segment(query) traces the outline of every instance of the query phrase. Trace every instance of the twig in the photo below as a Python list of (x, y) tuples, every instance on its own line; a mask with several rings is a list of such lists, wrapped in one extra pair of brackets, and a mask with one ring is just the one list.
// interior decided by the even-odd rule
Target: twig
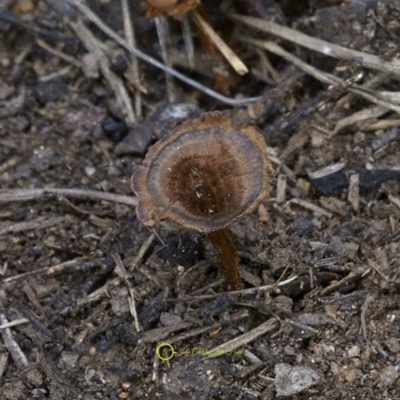
[[(19, 370), (23, 369), (29, 366), (29, 363), (25, 355), (22, 351), (18, 344), (13, 338), (10, 328), (5, 328), (0, 330), (5, 346), (11, 355), (15, 364)], [(0, 324), (3, 325), (8, 323), (8, 322), (4, 314), (0, 313)]]
[[(128, 80), (133, 84), (136, 90), (134, 94), (135, 104), (135, 110), (137, 118), (140, 119), (142, 116), (142, 107), (141, 92), (147, 93), (146, 88), (142, 85), (140, 81), (139, 66), (137, 57), (132, 53), (130, 59), (130, 64), (127, 72), (125, 75)], [(131, 20), (130, 12), (129, 7), (128, 0), (121, 0), (124, 27), (124, 31), (127, 42), (131, 47), (135, 47), (136, 43), (134, 27)]]
[(46, 189), (0, 189), (0, 204), (4, 204), (19, 201), (28, 201), (37, 199), (47, 195), (63, 196), (73, 198), (97, 200), (106, 201), (128, 205), (134, 207), (137, 205), (137, 199), (136, 197), (98, 191), (81, 189), (57, 188), (50, 188)]
[(320, 169), (312, 172), (308, 172), (308, 175), (310, 179), (319, 179), (341, 171), (346, 165), (345, 161), (340, 163), (334, 163)]
[(0, 236), (10, 233), (22, 232), (24, 231), (38, 229), (42, 229), (57, 225), (64, 221), (65, 217), (54, 217), (48, 218), (44, 217), (40, 217), (36, 219), (31, 221), (25, 221), (17, 223), (13, 223), (0, 230)]
[(374, 270), (375, 270), (382, 279), (387, 282), (391, 282), (390, 278), (385, 275), (381, 269), (378, 264), (371, 259), (368, 259), (368, 265)]
[(276, 326), (278, 320), (274, 317), (250, 331), (221, 345), (216, 347), (210, 351), (211, 355), (206, 358), (213, 358), (226, 353), (233, 350), (238, 349), (242, 346), (251, 342), (264, 334), (272, 331)]
[(364, 276), (369, 272), (370, 272), (370, 269), (366, 269), (365, 267), (358, 267), (357, 269), (350, 273), (345, 277), (342, 279), (338, 281), (333, 282), (332, 284), (321, 290), (320, 295), (320, 296), (324, 296), (337, 291), (342, 288), (354, 282)]
[(368, 293), (363, 304), (361, 308), (361, 328), (364, 339), (367, 340), (367, 334), (366, 315), (368, 308), (371, 303), (374, 299), (372, 295)]
[(337, 122), (332, 132), (330, 133), (329, 137), (331, 137), (337, 133), (345, 127), (349, 126), (368, 120), (374, 119), (379, 117), (383, 115), (388, 112), (387, 107), (377, 106), (369, 107), (358, 112), (352, 114), (348, 117), (342, 119)]
[(183, 16), (181, 23), (183, 37), (185, 44), (189, 66), (190, 70), (194, 71), (195, 64), (194, 60), (195, 58), (194, 45), (193, 40), (190, 23), (190, 20), (187, 13)]
[(332, 218), (333, 214), (327, 211), (323, 208), (315, 205), (309, 202), (302, 199), (296, 198), (292, 198), (294, 199), (289, 200), (287, 204), (287, 205), (291, 204), (295, 204), (303, 207), (317, 214), (323, 215), (329, 218)]
[(121, 259), (119, 254), (112, 254), (112, 257), (116, 265), (114, 271), (124, 282), (128, 289), (129, 293), (129, 297), (128, 299), (130, 311), (133, 318), (136, 331), (140, 333), (140, 330), (137, 313), (136, 309), (136, 305), (135, 296), (137, 296), (133, 287), (129, 280), (129, 276)]
[(33, 270), (17, 275), (6, 278), (0, 281), (2, 283), (8, 283), (13, 282), (32, 275), (38, 276), (40, 275), (55, 276), (59, 274), (63, 273), (67, 270), (77, 271), (76, 272), (97, 267), (101, 267), (102, 263), (96, 260), (89, 261), (85, 262), (88, 258), (82, 257), (49, 267), (46, 267)]
[(360, 207), (359, 183), (359, 175), (358, 173), (354, 173), (350, 175), (349, 182), (348, 196), (348, 200), (352, 206), (354, 211), (358, 212)]
[(36, 41), (38, 45), (50, 53), (71, 64), (78, 68), (82, 69), (82, 63), (73, 57), (64, 53), (61, 51), (54, 48), (45, 42), (41, 39), (37, 38)]
[(134, 257), (129, 266), (129, 271), (132, 272), (136, 267), (142, 259), (144, 255), (152, 243), (156, 235), (152, 234), (145, 240), (138, 252), (138, 254)]
[[(211, 299), (215, 298), (222, 294), (224, 294), (228, 296), (232, 295), (245, 294), (255, 294), (258, 292), (277, 290), (279, 286), (284, 286), (294, 281), (299, 276), (295, 275), (285, 280), (274, 284), (251, 288), (234, 291), (225, 292), (198, 296), (187, 296), (179, 297), (178, 301), (202, 300)], [(176, 301), (176, 299), (171, 299), (171, 301)]]
[(7, 365), (8, 355), (7, 353), (2, 353), (0, 357), (0, 378), (2, 377), (6, 366)]
[(192, 18), (199, 28), (210, 40), (217, 48), (234, 69), (239, 75), (243, 75), (248, 72), (248, 68), (220, 37), (207, 22), (200, 14), (197, 10), (191, 12)]
[(316, 329), (309, 326), (292, 320), (288, 318), (286, 318), (285, 321), (286, 322), (291, 325), (303, 330), (307, 330), (315, 334), (319, 334), (319, 331)]
[(99, 61), (101, 70), (104, 77), (114, 92), (119, 104), (124, 109), (127, 119), (128, 126), (133, 126), (136, 122), (136, 118), (131, 104), (129, 96), (123, 84), (122, 80), (111, 71), (107, 57), (97, 44), (93, 35), (89, 29), (85, 26), (80, 18), (77, 22), (69, 20), (70, 25), (76, 34), (82, 41), (89, 52), (94, 54)]
[(362, 52), (347, 48), (313, 37), (307, 35), (299, 31), (262, 19), (235, 14), (229, 14), (231, 18), (244, 24), (258, 29), (262, 31), (276, 36), (328, 56), (343, 60), (353, 61), (369, 68), (392, 73), (400, 76), (400, 63), (398, 60), (390, 62), (386, 61), (382, 58), (371, 54)]
[[(398, 94), (394, 93), (391, 97), (387, 92), (380, 92), (370, 89), (366, 86), (357, 85), (352, 81), (344, 81), (334, 75), (321, 71), (314, 67), (306, 63), (299, 58), (288, 52), (280, 46), (273, 42), (257, 40), (250, 38), (243, 38), (242, 41), (256, 45), (282, 57), (306, 73), (323, 82), (330, 85), (335, 85), (331, 90), (332, 92), (338, 84), (350, 92), (358, 95), (376, 104), (399, 113), (400, 113), (400, 108), (398, 104)], [(357, 74), (361, 77), (362, 74)]]
[[(200, 335), (204, 335), (204, 334), (215, 330), (223, 326), (221, 322), (210, 325), (211, 326), (200, 327), (192, 330), (170, 338), (168, 340), (169, 343), (175, 343)], [(231, 322), (239, 321), (239, 320), (248, 318), (250, 313), (246, 310), (242, 312), (237, 314), (232, 317)]]
[(10, 328), (14, 326), (17, 326), (28, 322), (30, 321), (26, 318), (20, 318), (15, 320), (14, 320), (10, 322), (4, 323), (3, 322), (0, 326), (0, 329)]
[[(165, 65), (171, 67), (172, 65), (170, 60), (169, 49), (168, 51), (169, 45), (169, 32), (168, 21), (166, 17), (161, 16), (155, 18), (156, 27), (163, 60)], [(168, 102), (174, 102), (176, 97), (173, 78), (169, 73), (165, 73)]]
[(226, 104), (233, 106), (241, 106), (255, 102), (262, 98), (261, 96), (241, 99), (234, 99), (221, 95), (196, 81), (185, 76), (172, 68), (168, 67), (160, 62), (137, 49), (131, 46), (123, 39), (106, 25), (80, 0), (66, 0), (71, 4), (78, 8), (80, 12), (86, 16), (89, 20), (121, 46), (144, 61), (162, 70), (167, 72), (191, 86), (216, 99)]
[(388, 198), (390, 201), (391, 202), (400, 209), (400, 199), (399, 197), (395, 197), (395, 196), (390, 194), (389, 193)]

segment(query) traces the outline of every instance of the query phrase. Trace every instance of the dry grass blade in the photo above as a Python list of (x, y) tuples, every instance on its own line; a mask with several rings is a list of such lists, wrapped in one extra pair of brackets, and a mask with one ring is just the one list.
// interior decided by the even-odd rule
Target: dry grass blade
[[(344, 81), (334, 75), (321, 71), (314, 67), (304, 62), (304, 61), (283, 49), (282, 47), (273, 42), (267, 41), (257, 40), (250, 38), (243, 38), (243, 42), (251, 43), (282, 57), (306, 73), (312, 76), (316, 79), (333, 86), (333, 90), (338, 85), (350, 92), (358, 95), (376, 104), (399, 113), (400, 113), (400, 107), (398, 104), (397, 93), (393, 93), (392, 97), (388, 96), (388, 92), (381, 92), (372, 90), (365, 86), (356, 85), (353, 79), (349, 81)], [(362, 74), (359, 75), (356, 79), (361, 78)], [(395, 98), (396, 102), (391, 101)]]
[(246, 16), (234, 14), (230, 14), (231, 18), (244, 24), (289, 41), (328, 56), (343, 60), (357, 62), (366, 67), (373, 69), (392, 73), (400, 76), (400, 61), (397, 60), (392, 62), (387, 61), (377, 56), (371, 54), (358, 51), (344, 47), (316, 38), (312, 37), (293, 29), (279, 25), (273, 22), (262, 19)]
[(191, 15), (194, 21), (206, 36), (210, 39), (233, 68), (239, 75), (243, 75), (248, 72), (248, 68), (220, 37), (213, 29), (204, 19), (197, 10), (191, 12)]

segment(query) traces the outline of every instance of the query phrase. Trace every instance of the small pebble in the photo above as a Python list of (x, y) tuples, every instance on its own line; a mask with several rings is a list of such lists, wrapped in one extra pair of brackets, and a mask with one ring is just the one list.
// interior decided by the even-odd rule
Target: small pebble
[(85, 168), (85, 172), (87, 176), (91, 177), (92, 176), (96, 173), (96, 168), (92, 166), (86, 166)]

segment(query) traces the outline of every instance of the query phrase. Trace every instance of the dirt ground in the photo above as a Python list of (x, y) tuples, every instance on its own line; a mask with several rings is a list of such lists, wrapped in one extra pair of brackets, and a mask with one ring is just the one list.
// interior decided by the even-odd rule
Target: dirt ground
[[(400, 5), (399, 1), (275, 1), (269, 0), (203, 1), (210, 24), (250, 71), (240, 76), (194, 26), (196, 11), (188, 11), (194, 42), (195, 66), (191, 71), (180, 21), (170, 16), (156, 20), (146, 17), (144, 1), (129, 0), (137, 47), (158, 61), (162, 60), (159, 32), (169, 26), (165, 63), (202, 86), (195, 87), (135, 57), (114, 43), (108, 34), (71, 5), (78, 1), (0, 1), (0, 399), (83, 399), (251, 400), (290, 399), (400, 399), (400, 133), (399, 67)], [(151, 145), (181, 121), (207, 111), (231, 109), (236, 123), (253, 122), (263, 133), (274, 172), (268, 197), (256, 211), (229, 227), (240, 256), (241, 288), (231, 294), (207, 236), (162, 222), (151, 229), (139, 222), (134, 211), (137, 200), (130, 187), (130, 177)], [(88, 8), (123, 38), (124, 0), (87, 1)], [(255, 21), (229, 17), (230, 13), (251, 16), (270, 25), (250, 26)], [(204, 86), (225, 97), (217, 99), (203, 91)], [(247, 106), (244, 99), (262, 96)], [(305, 40), (300, 32), (321, 41)]]

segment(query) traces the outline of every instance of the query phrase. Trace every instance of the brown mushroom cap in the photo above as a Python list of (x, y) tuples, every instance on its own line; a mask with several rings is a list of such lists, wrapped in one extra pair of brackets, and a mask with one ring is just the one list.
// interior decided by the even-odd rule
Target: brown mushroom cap
[(214, 231), (225, 227), (251, 211), (266, 197), (270, 175), (271, 165), (266, 156), (264, 140), (256, 127), (249, 125), (233, 127), (229, 112), (212, 112), (202, 114), (199, 118), (188, 121), (180, 125), (150, 148), (141, 167), (137, 169), (132, 177), (132, 188), (139, 198), (137, 213), (139, 219), (146, 225), (153, 225), (163, 220), (170, 221), (182, 226), (205, 232)]

